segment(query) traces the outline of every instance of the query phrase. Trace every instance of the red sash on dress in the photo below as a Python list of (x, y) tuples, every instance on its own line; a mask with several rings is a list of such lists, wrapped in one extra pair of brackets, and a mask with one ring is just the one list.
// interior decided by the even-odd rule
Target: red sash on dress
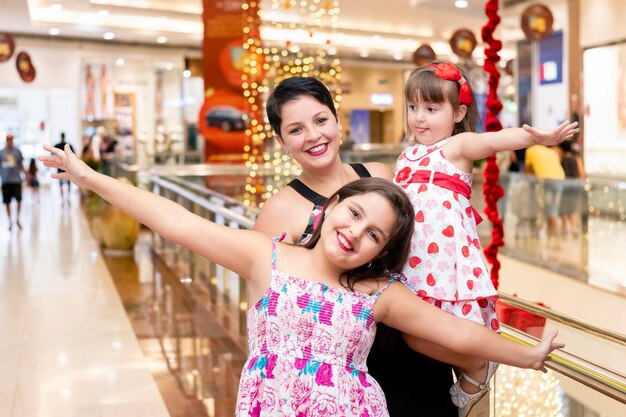
[[(459, 194), (463, 196), (469, 200), (471, 196), (471, 187), (465, 182), (458, 177), (439, 172), (427, 170), (416, 170), (408, 182), (413, 183), (431, 183), (438, 186)], [(470, 205), (473, 214), (477, 225), (483, 221), (482, 217), (474, 207)]]

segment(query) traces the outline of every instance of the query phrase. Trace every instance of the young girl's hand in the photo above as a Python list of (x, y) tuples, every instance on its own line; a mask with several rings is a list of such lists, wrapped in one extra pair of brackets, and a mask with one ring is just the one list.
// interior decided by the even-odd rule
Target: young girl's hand
[(48, 145), (44, 145), (44, 149), (52, 153), (52, 155), (45, 155), (38, 158), (45, 166), (60, 169), (66, 171), (61, 173), (55, 173), (51, 175), (53, 178), (60, 179), (66, 179), (71, 181), (82, 188), (87, 188), (88, 176), (95, 171), (90, 168), (72, 152), (68, 144), (66, 144), (64, 150), (61, 150)]
[(556, 349), (564, 348), (565, 344), (555, 342), (554, 340), (558, 334), (558, 330), (554, 330), (547, 336), (542, 340), (540, 344), (536, 345), (534, 348), (537, 354), (537, 358), (536, 362), (532, 364), (531, 369), (539, 370), (545, 373), (547, 370), (545, 364), (549, 354)]
[(551, 146), (556, 145), (564, 141), (572, 138), (575, 134), (579, 132), (578, 122), (569, 123), (567, 120), (552, 130), (547, 130), (535, 128), (526, 124), (522, 128), (530, 135), (530, 139), (534, 144), (538, 144), (546, 146)]

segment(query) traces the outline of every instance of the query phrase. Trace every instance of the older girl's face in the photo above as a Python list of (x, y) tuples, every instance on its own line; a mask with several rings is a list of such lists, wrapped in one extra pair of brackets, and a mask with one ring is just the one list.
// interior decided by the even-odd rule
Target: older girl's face
[(281, 114), (282, 121), (280, 132), (279, 141), (284, 150), (289, 154), (305, 168), (322, 168), (333, 162), (338, 155), (340, 140), (340, 132), (341, 126), (329, 108), (312, 97), (307, 95), (303, 95), (282, 105)]
[(341, 202), (329, 206), (326, 212), (326, 218), (323, 224), (320, 238), (327, 256), (331, 262), (344, 270), (350, 270), (366, 264), (378, 257), (381, 252), (385, 247), (393, 231), (396, 215), (392, 206), (386, 198), (376, 193), (368, 193), (347, 198)]

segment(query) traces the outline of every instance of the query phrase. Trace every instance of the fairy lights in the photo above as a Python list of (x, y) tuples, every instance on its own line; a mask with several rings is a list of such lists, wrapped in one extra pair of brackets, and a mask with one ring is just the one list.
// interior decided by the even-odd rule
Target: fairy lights
[(260, 36), (261, 15), (265, 13), (257, 2), (245, 0), (242, 6), (245, 15), (244, 42), (245, 55), (242, 79), (242, 86), (253, 120), (246, 133), (250, 138), (250, 146), (245, 146), (243, 156), (246, 165), (251, 171), (246, 184), (243, 198), (245, 206), (262, 206), (263, 202), (280, 189), (298, 170), (297, 164), (284, 154), (274, 139), (273, 132), (264, 112), (264, 103), (268, 93), (284, 79), (293, 76), (308, 76), (317, 78), (329, 87), (337, 108), (341, 104), (342, 92), (339, 85), (342, 70), (332, 38), (337, 27), (339, 15), (339, 0), (272, 0), (271, 9), (267, 12), (272, 14), (271, 28), (277, 30), (288, 29), (306, 33), (309, 40), (316, 42), (299, 43), (286, 39), (265, 45)]
[(495, 404), (496, 414), (500, 417), (514, 416), (537, 417), (562, 417), (563, 400), (560, 394), (561, 389), (559, 382), (552, 372), (543, 373), (527, 369), (523, 369), (507, 366), (500, 366), (497, 372), (495, 389), (491, 391), (491, 403)]

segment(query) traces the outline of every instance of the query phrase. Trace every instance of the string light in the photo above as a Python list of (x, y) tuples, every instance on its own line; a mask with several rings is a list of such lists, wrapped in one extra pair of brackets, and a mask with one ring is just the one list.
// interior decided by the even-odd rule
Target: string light
[[(327, 39), (321, 39), (318, 46), (299, 45), (287, 40), (281, 45), (276, 44), (264, 46), (259, 31), (262, 11), (258, 2), (245, 0), (242, 6), (245, 15), (244, 42), (245, 55), (242, 79), (242, 87), (248, 102), (249, 112), (252, 116), (252, 122), (246, 133), (250, 139), (250, 149), (245, 149), (244, 158), (251, 171), (247, 181), (243, 198), (246, 206), (262, 206), (264, 201), (283, 187), (291, 175), (298, 172), (299, 167), (293, 165), (289, 157), (284, 154), (274, 139), (274, 135), (264, 110), (265, 97), (276, 85), (286, 78), (294, 76), (307, 76), (317, 78), (328, 87), (338, 108), (342, 98), (342, 91), (339, 85), (342, 74), (340, 60), (334, 56), (337, 52), (331, 40), (337, 28), (339, 13), (339, 0), (272, 0), (270, 13), (283, 18), (272, 19), (272, 27), (276, 29), (288, 28), (307, 32), (310, 38), (318, 38), (318, 31), (331, 34)], [(265, 178), (257, 172), (260, 168), (267, 169), (273, 166), (275, 175)]]
[(517, 416), (534, 417), (562, 417), (563, 401), (559, 382), (552, 372), (542, 373), (534, 370), (524, 369), (507, 366), (500, 366), (497, 372), (495, 389), (491, 391), (491, 403), (495, 405), (498, 417)]

